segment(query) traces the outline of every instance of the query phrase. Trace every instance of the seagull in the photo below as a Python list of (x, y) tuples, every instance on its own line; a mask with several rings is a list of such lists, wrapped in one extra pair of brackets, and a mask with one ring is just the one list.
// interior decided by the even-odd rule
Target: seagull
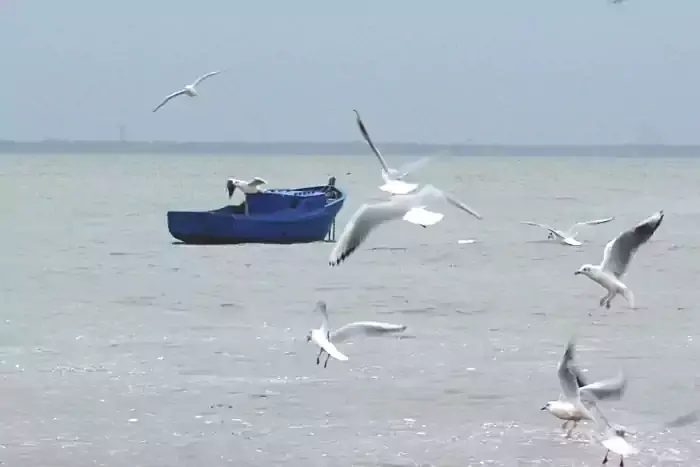
[(588, 384), (577, 367), (573, 363), (575, 345), (572, 338), (568, 344), (562, 359), (558, 365), (557, 371), (563, 393), (557, 401), (549, 401), (541, 410), (548, 410), (553, 416), (565, 421), (561, 428), (565, 431), (570, 421), (574, 423), (566, 433), (569, 438), (580, 420), (596, 420), (587, 406), (595, 405), (596, 401), (621, 398), (626, 388), (627, 382), (622, 373), (617, 377)]
[(478, 213), (446, 193), (431, 185), (426, 185), (416, 193), (392, 196), (388, 201), (372, 204), (364, 204), (355, 212), (346, 225), (338, 241), (335, 245), (330, 255), (329, 262), (330, 266), (336, 266), (353, 253), (366, 239), (372, 230), (382, 223), (393, 220), (400, 219), (423, 226), (432, 225), (440, 221), (445, 215), (425, 210), (425, 203), (431, 199), (442, 199), (477, 218), (483, 219)]
[[(231, 199), (236, 188), (240, 189), (246, 197), (250, 194), (261, 193), (265, 191), (261, 186), (268, 183), (260, 177), (253, 177), (250, 181), (246, 182), (241, 180), (230, 178), (227, 181), (226, 187), (228, 192), (229, 199)], [(247, 217), (249, 213), (249, 207), (247, 202), (243, 203), (244, 209), (244, 213)]]
[(408, 183), (403, 180), (408, 174), (422, 167), (432, 160), (432, 157), (427, 156), (406, 164), (398, 169), (390, 168), (381, 154), (372, 141), (360, 116), (359, 112), (355, 109), (353, 109), (356, 115), (356, 122), (365, 140), (378, 159), (382, 169), (381, 174), (384, 181), (384, 185), (380, 186), (380, 190), (393, 194), (404, 195), (415, 191), (419, 185), (415, 183)]
[(251, 180), (247, 181), (240, 180), (232, 178), (229, 178), (226, 185), (229, 199), (231, 199), (233, 195), (236, 188), (240, 190), (245, 194), (250, 194), (261, 193), (265, 191), (261, 186), (268, 184), (265, 180), (259, 177), (253, 177)]
[[(624, 458), (639, 453), (639, 449), (629, 444), (626, 439), (626, 435), (631, 432), (624, 426), (617, 424), (612, 424), (597, 405), (594, 405), (600, 420), (596, 419), (596, 423), (600, 429), (602, 424), (606, 437), (602, 438), (596, 434), (594, 438), (606, 448), (606, 453), (602, 463), (603, 465), (607, 464), (610, 452), (620, 455), (620, 467), (624, 467)], [(695, 423), (699, 420), (697, 409), (671, 420), (662, 426), (666, 429), (683, 427)]]
[(604, 439), (599, 439), (599, 441), (606, 449), (606, 453), (602, 463), (603, 465), (607, 464), (610, 452), (620, 455), (620, 460), (619, 467), (624, 467), (624, 458), (639, 453), (639, 449), (631, 445), (626, 441), (625, 437), (627, 433), (625, 427), (618, 425), (611, 425), (604, 416), (598, 407), (596, 406), (598, 413), (604, 421), (607, 426), (605, 431), (606, 435)]
[(606, 454), (602, 461), (603, 465), (607, 464), (610, 452), (620, 455), (620, 467), (624, 467), (624, 458), (638, 453), (639, 449), (630, 445), (625, 438), (628, 432), (624, 426), (616, 424), (611, 424), (600, 408), (594, 404), (598, 417), (594, 420), (599, 429), (602, 425), (605, 433), (605, 438), (601, 438), (597, 433), (593, 437), (606, 448)]
[(609, 218), (594, 220), (579, 222), (576, 223), (566, 231), (561, 231), (544, 224), (541, 224), (529, 221), (521, 221), (521, 224), (540, 227), (549, 231), (548, 239), (555, 239), (561, 244), (573, 246), (579, 246), (583, 244), (575, 238), (578, 234), (579, 227), (597, 225), (607, 223), (614, 220), (614, 216)]
[(633, 256), (641, 245), (647, 242), (653, 235), (660, 225), (664, 216), (664, 211), (660, 210), (634, 227), (620, 234), (606, 245), (603, 254), (603, 260), (600, 265), (583, 264), (574, 274), (583, 274), (599, 284), (608, 291), (607, 295), (600, 299), (600, 306), (605, 305), (609, 310), (612, 299), (620, 293), (627, 301), (630, 308), (634, 309), (634, 297), (631, 291), (620, 279), (626, 271)]
[(179, 96), (184, 94), (190, 97), (195, 97), (199, 95), (195, 88), (201, 82), (210, 77), (221, 73), (221, 71), (214, 71), (206, 74), (198, 78), (191, 84), (187, 85), (182, 89), (167, 96), (164, 99), (153, 111), (154, 112), (158, 111), (162, 107), (168, 102), (172, 99)]
[(406, 325), (401, 325), (370, 321), (362, 321), (350, 323), (332, 332), (329, 331), (328, 324), (327, 304), (323, 301), (318, 301), (316, 305), (316, 310), (322, 315), (322, 323), (320, 328), (311, 330), (309, 335), (307, 335), (307, 342), (312, 341), (321, 348), (316, 361), (317, 365), (320, 364), (320, 358), (325, 351), (327, 355), (324, 365), (325, 369), (331, 356), (338, 360), (345, 361), (349, 358), (343, 354), (335, 347), (334, 343), (344, 342), (360, 335), (371, 336), (402, 332), (406, 329)]

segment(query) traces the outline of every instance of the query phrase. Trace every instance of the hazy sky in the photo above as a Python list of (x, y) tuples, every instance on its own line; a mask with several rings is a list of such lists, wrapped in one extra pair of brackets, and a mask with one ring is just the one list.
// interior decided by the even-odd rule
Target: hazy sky
[[(604, 0), (248, 0), (0, 0), (0, 139), (36, 140), (46, 138), (117, 139), (119, 123), (127, 126), (127, 139), (213, 141), (359, 141), (352, 108), (359, 108), (375, 140), (450, 143), (618, 143), (631, 142), (700, 143), (700, 0), (632, 0), (616, 5)], [(202, 83), (198, 98), (179, 97), (155, 114), (151, 111), (163, 97), (208, 71), (230, 67), (230, 71)]]

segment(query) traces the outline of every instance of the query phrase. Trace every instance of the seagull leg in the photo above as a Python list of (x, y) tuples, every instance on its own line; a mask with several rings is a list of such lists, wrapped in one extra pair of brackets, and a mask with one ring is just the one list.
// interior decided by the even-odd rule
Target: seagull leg
[(570, 438), (574, 429), (575, 429), (578, 423), (577, 421), (574, 421), (572, 426), (571, 427), (568, 431), (567, 434), (567, 438)]
[(568, 425), (571, 422), (568, 420), (564, 422), (561, 427), (564, 432), (566, 432)]
[(605, 308), (610, 309), (610, 302), (612, 302), (612, 299), (615, 298), (616, 293), (614, 292), (610, 292), (610, 295), (608, 296), (608, 300), (609, 301), (605, 302)]
[(327, 354), (326, 359), (324, 364), (324, 368), (326, 368), (330, 357), (330, 354)]
[(322, 348), (319, 352), (319, 353), (317, 357), (317, 365), (321, 364), (320, 363), (320, 358), (322, 354), (324, 351)]
[(622, 455), (620, 458), (620, 462), (619, 467), (624, 467), (624, 459)]
[(607, 450), (604, 458), (602, 462), (602, 466), (603, 465), (607, 464), (608, 460), (608, 455), (610, 451), (608, 450)]

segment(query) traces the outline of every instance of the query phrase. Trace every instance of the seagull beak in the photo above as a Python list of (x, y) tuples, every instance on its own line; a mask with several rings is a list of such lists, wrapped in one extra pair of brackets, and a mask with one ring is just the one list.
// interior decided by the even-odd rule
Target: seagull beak
[(227, 183), (227, 186), (228, 198), (231, 199), (235, 190), (235, 186), (231, 180), (230, 179)]
[(547, 410), (547, 406), (545, 406), (540, 409), (541, 411), (546, 410)]
[(311, 336), (308, 336), (307, 334), (306, 339), (307, 343), (311, 341)]
[(574, 275), (578, 275), (583, 273), (579, 270), (578, 270), (574, 272)]

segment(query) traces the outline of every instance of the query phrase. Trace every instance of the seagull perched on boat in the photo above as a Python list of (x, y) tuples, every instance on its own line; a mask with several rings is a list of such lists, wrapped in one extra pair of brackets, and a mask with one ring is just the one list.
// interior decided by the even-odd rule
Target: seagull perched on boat
[[(266, 190), (260, 187), (268, 183), (260, 177), (254, 177), (249, 181), (244, 181), (232, 178), (228, 178), (226, 186), (229, 199), (231, 199), (236, 188), (237, 188), (243, 192), (246, 197), (249, 194), (262, 193)], [(245, 215), (249, 215), (249, 210), (247, 200), (244, 203), (244, 211)]]
[(195, 89), (197, 85), (206, 79), (215, 75), (221, 73), (221, 71), (214, 71), (206, 74), (198, 78), (191, 84), (184, 86), (184, 88), (165, 97), (163, 101), (155, 108), (154, 107), (153, 112), (157, 111), (172, 99), (181, 95), (186, 95), (190, 97), (195, 97), (199, 95), (196, 89)]
[(245, 194), (261, 193), (265, 191), (261, 186), (268, 184), (265, 180), (259, 177), (253, 177), (251, 180), (247, 181), (240, 180), (232, 178), (229, 178), (226, 185), (229, 199), (233, 196), (235, 189), (237, 188)]
[(550, 401), (540, 410), (547, 410), (556, 417), (566, 422), (561, 426), (564, 431), (570, 422), (574, 423), (565, 435), (569, 437), (579, 421), (584, 420), (595, 421), (594, 415), (590, 412), (589, 407), (602, 400), (613, 399), (620, 399), (624, 393), (627, 383), (622, 373), (618, 377), (587, 384), (580, 371), (573, 363), (575, 344), (573, 339), (571, 339), (557, 368), (557, 372), (563, 392), (559, 399), (555, 401)]
[(549, 231), (548, 239), (555, 239), (561, 244), (573, 246), (579, 246), (583, 244), (575, 238), (578, 234), (579, 228), (585, 226), (600, 225), (614, 220), (614, 216), (609, 218), (594, 220), (579, 222), (576, 223), (566, 231), (561, 231), (544, 224), (541, 224), (529, 221), (521, 221), (521, 224), (540, 227)]
[(378, 159), (381, 166), (381, 174), (384, 181), (384, 185), (380, 186), (380, 190), (394, 194), (402, 195), (410, 193), (416, 190), (419, 185), (415, 183), (408, 183), (403, 180), (409, 173), (416, 170), (429, 162), (433, 158), (427, 156), (406, 164), (398, 169), (390, 168), (381, 154), (372, 141), (360, 116), (359, 112), (355, 109), (352, 110), (356, 113), (356, 122), (365, 140)]
[(660, 225), (664, 216), (664, 211), (660, 210), (634, 227), (620, 234), (606, 245), (603, 254), (603, 259), (600, 265), (583, 264), (574, 274), (583, 274), (599, 284), (608, 291), (607, 295), (600, 299), (600, 306), (605, 305), (609, 310), (612, 299), (620, 293), (627, 301), (630, 308), (634, 308), (634, 297), (631, 291), (621, 280), (629, 265), (632, 258), (641, 245), (645, 244), (653, 235)]
[(427, 203), (432, 200), (441, 199), (479, 219), (483, 219), (477, 212), (451, 196), (431, 185), (426, 185), (416, 193), (393, 196), (387, 201), (374, 204), (364, 204), (355, 212), (346, 225), (339, 240), (335, 245), (330, 255), (329, 264), (335, 266), (342, 262), (356, 250), (366, 239), (372, 230), (381, 224), (388, 221), (400, 219), (423, 226), (435, 224), (444, 218), (443, 214), (430, 211), (425, 209)]
[(374, 336), (402, 332), (406, 329), (405, 325), (368, 321), (363, 321), (350, 323), (330, 333), (327, 310), (327, 304), (323, 301), (318, 301), (315, 309), (322, 317), (321, 328), (311, 330), (307, 338), (307, 342), (312, 341), (321, 348), (316, 360), (317, 365), (319, 366), (322, 353), (328, 353), (323, 367), (326, 368), (329, 360), (331, 356), (338, 360), (347, 361), (348, 357), (343, 354), (333, 344), (350, 340), (355, 337), (362, 336)]

